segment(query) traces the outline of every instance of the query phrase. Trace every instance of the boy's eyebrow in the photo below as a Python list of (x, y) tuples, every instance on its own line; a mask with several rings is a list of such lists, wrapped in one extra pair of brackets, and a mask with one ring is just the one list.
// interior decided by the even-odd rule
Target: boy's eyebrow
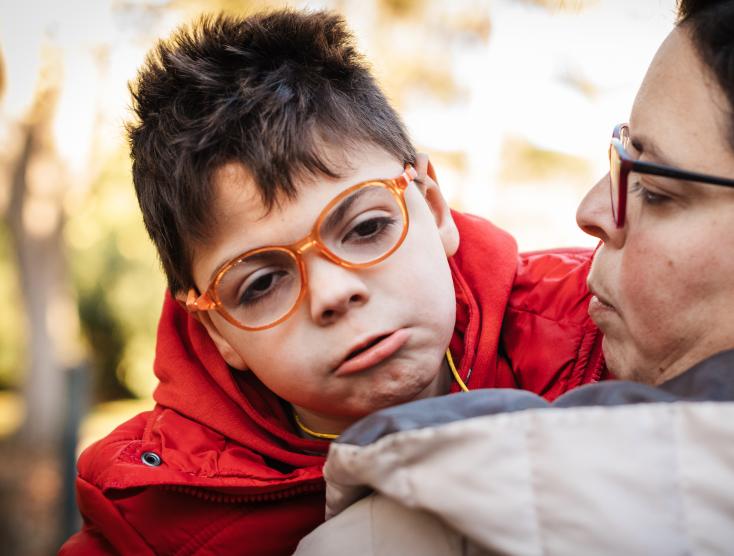
[(335, 227), (338, 222), (340, 222), (351, 206), (358, 198), (367, 191), (364, 189), (360, 189), (349, 196), (337, 205), (336, 209), (331, 211), (322, 226), (322, 230), (325, 234), (329, 232)]
[[(222, 267), (236, 258), (250, 250), (248, 249), (244, 251), (238, 252), (238, 255), (228, 256), (222, 260), (220, 264), (216, 265), (214, 269), (210, 275), (208, 280), (210, 284), (214, 279)], [(252, 255), (248, 257), (248, 261), (252, 259), (253, 260), (257, 260), (265, 256), (262, 254), (258, 254), (256, 255)]]
[(230, 258), (227, 258), (215, 265), (213, 270), (208, 278), (208, 282), (210, 285), (223, 266), (233, 259), (233, 257), (228, 257)]
[(210, 274), (208, 279), (208, 283), (211, 284), (211, 283), (222, 268), (224, 266), (247, 252), (253, 249), (249, 248), (245, 250), (240, 250), (235, 254), (226, 255), (215, 265), (213, 270)]

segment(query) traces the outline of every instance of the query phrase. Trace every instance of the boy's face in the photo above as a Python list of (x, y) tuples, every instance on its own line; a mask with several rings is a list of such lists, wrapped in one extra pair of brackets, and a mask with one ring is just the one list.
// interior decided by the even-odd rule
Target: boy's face
[[(429, 180), (422, 183), (412, 182), (404, 192), (410, 221), (407, 235), (402, 245), (387, 259), (368, 268), (348, 269), (328, 260), (315, 249), (303, 254), (308, 279), (304, 298), (289, 318), (268, 330), (248, 331), (235, 327), (215, 311), (197, 313), (226, 361), (236, 369), (251, 371), (272, 391), (293, 405), (306, 424), (323, 431), (337, 432), (353, 421), (380, 408), (439, 393), (449, 380), (444, 355), (455, 324), (455, 296), (447, 259), (458, 248), (458, 233), (438, 187)], [(340, 192), (365, 180), (399, 177), (403, 169), (400, 162), (383, 151), (367, 145), (349, 156), (349, 167), (341, 170), (342, 178), (309, 180), (298, 184), (298, 199), (284, 202), (267, 213), (245, 168), (235, 162), (223, 166), (212, 176), (216, 194), (213, 238), (208, 245), (195, 251), (193, 273), (198, 291), (206, 291), (213, 274), (224, 263), (246, 251), (260, 247), (292, 244), (307, 235), (324, 207)], [(358, 358), (352, 352), (370, 345)]]

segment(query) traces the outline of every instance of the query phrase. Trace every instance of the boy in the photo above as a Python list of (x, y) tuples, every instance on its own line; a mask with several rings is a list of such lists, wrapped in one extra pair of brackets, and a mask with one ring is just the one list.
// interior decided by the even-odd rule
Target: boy
[(589, 252), (572, 252), (518, 257), (513, 239), (483, 220), (449, 211), (425, 158), (418, 158), (403, 126), (362, 62), (342, 21), (332, 14), (283, 11), (244, 19), (220, 17), (183, 30), (153, 51), (133, 91), (137, 120), (130, 128), (134, 182), (147, 228), (158, 249), (170, 285), (159, 327), (155, 372), (160, 381), (154, 410), (136, 417), (87, 450), (79, 460), (78, 493), (85, 528), (66, 543), (61, 553), (287, 554), (324, 518), (322, 468), (329, 441), (352, 423), (379, 408), (468, 388), (522, 387), (552, 398), (579, 384), (600, 379), (603, 372), (599, 334), (586, 316)]

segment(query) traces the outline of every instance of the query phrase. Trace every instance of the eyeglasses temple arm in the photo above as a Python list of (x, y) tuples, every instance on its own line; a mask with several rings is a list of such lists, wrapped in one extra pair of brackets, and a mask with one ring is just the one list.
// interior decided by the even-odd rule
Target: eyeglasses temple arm
[(730, 179), (699, 173), (686, 171), (662, 165), (638, 161), (632, 161), (632, 171), (640, 171), (649, 174), (678, 179), (724, 186), (729, 187), (734, 187), (734, 179)]
[(199, 311), (206, 311), (214, 309), (216, 305), (209, 297), (206, 292), (200, 296), (198, 296), (195, 288), (191, 288), (188, 292), (185, 304), (186, 310), (192, 313)]
[(406, 187), (413, 181), (418, 177), (417, 171), (413, 166), (408, 164), (405, 169), (401, 177), (404, 182), (404, 187)]

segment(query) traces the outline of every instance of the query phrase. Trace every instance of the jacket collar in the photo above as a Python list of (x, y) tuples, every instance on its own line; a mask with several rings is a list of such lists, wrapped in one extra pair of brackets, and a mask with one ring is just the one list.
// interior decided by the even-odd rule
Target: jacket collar
[(683, 400), (690, 401), (734, 401), (734, 348), (712, 356), (694, 366), (680, 375), (669, 380), (660, 385), (659, 388)]

